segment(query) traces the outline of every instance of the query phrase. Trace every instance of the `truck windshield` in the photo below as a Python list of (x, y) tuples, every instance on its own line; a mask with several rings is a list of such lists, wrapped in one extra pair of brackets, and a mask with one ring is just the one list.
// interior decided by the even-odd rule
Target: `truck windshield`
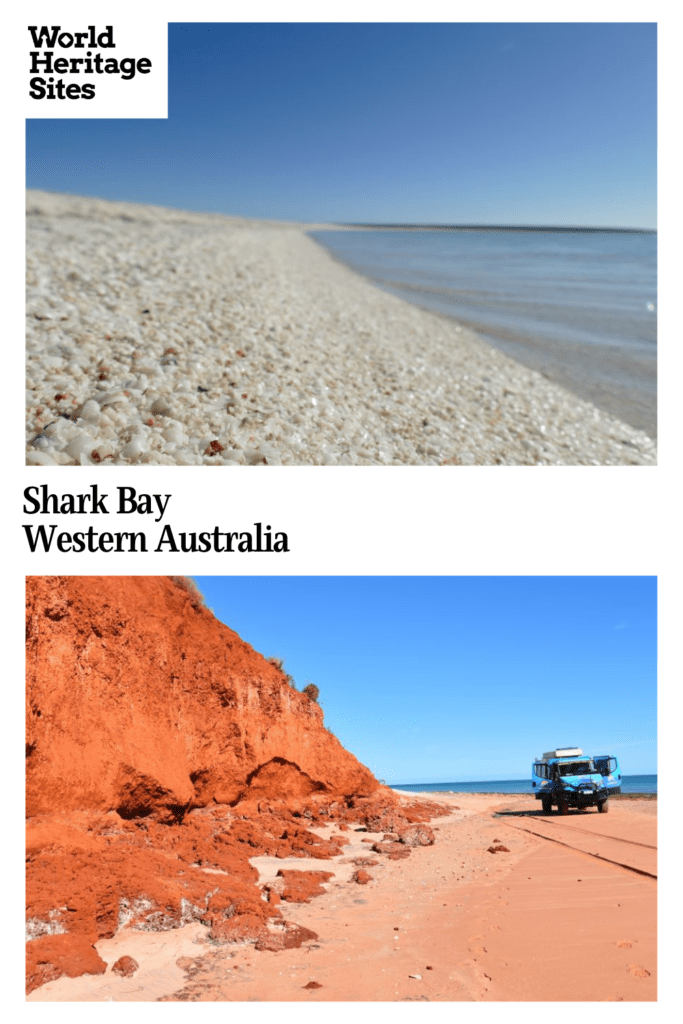
[(574, 776), (592, 774), (595, 770), (591, 761), (586, 760), (584, 761), (568, 763), (559, 765), (559, 774), (564, 777), (569, 776)]

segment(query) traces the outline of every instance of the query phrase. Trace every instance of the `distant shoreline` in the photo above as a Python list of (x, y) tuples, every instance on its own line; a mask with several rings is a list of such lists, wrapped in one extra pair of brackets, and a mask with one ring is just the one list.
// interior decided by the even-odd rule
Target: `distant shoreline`
[[(514, 795), (534, 796), (534, 790), (526, 779), (515, 779), (513, 780), (482, 780), (477, 782), (421, 783), (407, 783), (397, 784), (385, 783), (390, 789), (413, 797), (427, 795), (437, 795), (442, 794), (463, 796), (472, 794), (509, 796)], [(649, 773), (644, 775), (622, 776), (622, 786), (627, 787), (619, 794), (612, 794), (612, 799), (657, 799), (657, 773)], [(654, 784), (654, 789), (635, 788)], [(468, 788), (474, 786), (478, 788)]]
[[(460, 790), (426, 790), (417, 792), (389, 786), (393, 791), (409, 797), (424, 796), (436, 797), (443, 796), (493, 796), (507, 798), (514, 796), (534, 796), (531, 791), (516, 792), (512, 793), (503, 791), (488, 790), (484, 791)], [(632, 792), (614, 794), (610, 795), (610, 800), (657, 800), (658, 792)]]
[(542, 226), (479, 225), (416, 224), (374, 223), (344, 223), (333, 225), (336, 227), (350, 229), (402, 231), (419, 230), (442, 231), (495, 231), (557, 233), (624, 233), (657, 234), (657, 229), (620, 228), (614, 227), (592, 227)]

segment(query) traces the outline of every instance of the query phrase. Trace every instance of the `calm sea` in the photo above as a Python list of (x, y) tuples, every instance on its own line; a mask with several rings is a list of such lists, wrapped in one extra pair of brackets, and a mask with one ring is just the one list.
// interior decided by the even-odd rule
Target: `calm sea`
[(656, 234), (607, 231), (531, 231), (503, 229), (405, 230), (375, 230), (314, 231), (311, 236), (336, 257), (389, 291), (420, 306), (445, 314), (485, 336), (494, 346), (615, 416), (656, 436)]
[[(499, 780), (497, 781), (470, 782), (425, 783), (421, 784), (392, 784), (390, 788), (412, 792), (455, 792), (532, 794), (531, 784), (529, 780)], [(628, 793), (657, 794), (657, 774), (652, 775), (644, 775), (622, 776), (622, 793)]]

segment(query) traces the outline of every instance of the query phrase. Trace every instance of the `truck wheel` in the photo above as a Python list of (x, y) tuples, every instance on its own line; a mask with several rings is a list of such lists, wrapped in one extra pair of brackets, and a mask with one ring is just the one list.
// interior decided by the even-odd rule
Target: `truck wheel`
[(598, 813), (607, 813), (609, 809), (609, 803), (608, 798), (598, 804)]
[(542, 809), (543, 813), (547, 815), (552, 812), (552, 800), (548, 797), (542, 797), (541, 799)]
[(558, 802), (558, 813), (561, 815), (566, 815), (568, 812), (568, 802), (564, 799), (560, 798)]

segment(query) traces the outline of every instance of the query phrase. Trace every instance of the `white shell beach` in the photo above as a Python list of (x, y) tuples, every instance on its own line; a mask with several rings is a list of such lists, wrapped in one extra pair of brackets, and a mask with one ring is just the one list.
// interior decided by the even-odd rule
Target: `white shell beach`
[(305, 234), (313, 225), (264, 222), (34, 191), (27, 192), (27, 463), (37, 465), (653, 465), (656, 461), (655, 441), (510, 359), (468, 329), (386, 293), (335, 260)]

